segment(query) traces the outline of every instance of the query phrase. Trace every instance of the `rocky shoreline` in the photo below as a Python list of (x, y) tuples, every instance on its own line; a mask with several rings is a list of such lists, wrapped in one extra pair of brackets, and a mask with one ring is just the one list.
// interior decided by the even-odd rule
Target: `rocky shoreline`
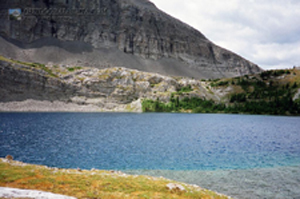
[(85, 105), (81, 105), (74, 103), (67, 103), (60, 101), (52, 101), (54, 102), (43, 100), (45, 101), (41, 101), (29, 99), (24, 101), (1, 102), (0, 103), (0, 112), (129, 112), (128, 109), (130, 109), (130, 112), (134, 112), (138, 113), (142, 112), (142, 110), (140, 100), (138, 100), (134, 102), (129, 105), (119, 105), (112, 109), (103, 108), (99, 108), (99, 107), (91, 104)]
[(34, 190), (18, 189), (14, 188), (0, 187), (0, 198), (25, 198), (44, 199), (76, 199), (75, 197), (71, 197), (58, 194), (55, 194), (47, 192)]
[[(196, 185), (187, 184), (174, 181), (161, 177), (156, 177), (136, 175), (129, 175), (119, 171), (103, 171), (94, 169), (90, 170), (72, 169), (68, 169), (50, 168), (46, 166), (26, 164), (26, 163), (0, 158), (0, 171), (3, 172), (0, 183), (0, 198), (24, 198), (46, 199), (44, 198), (52, 199), (57, 198), (64, 199), (87, 198), (99, 198), (108, 199), (113, 198), (117, 199), (126, 198), (132, 199), (143, 198), (158, 198), (191, 199), (195, 198), (226, 199), (232, 198), (203, 188)], [(70, 197), (64, 196), (69, 195)]]

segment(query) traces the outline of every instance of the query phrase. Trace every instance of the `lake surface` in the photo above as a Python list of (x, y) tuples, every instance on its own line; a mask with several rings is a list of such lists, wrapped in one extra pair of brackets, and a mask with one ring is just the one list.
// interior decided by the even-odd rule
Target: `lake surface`
[(134, 174), (145, 174), (157, 176), (162, 176), (195, 184), (239, 198), (300, 198), (300, 117), (288, 117), (212, 114), (160, 114), (100, 113), (0, 113), (0, 157), (4, 157), (8, 154), (13, 155), (16, 160), (55, 167), (70, 168), (120, 170)]

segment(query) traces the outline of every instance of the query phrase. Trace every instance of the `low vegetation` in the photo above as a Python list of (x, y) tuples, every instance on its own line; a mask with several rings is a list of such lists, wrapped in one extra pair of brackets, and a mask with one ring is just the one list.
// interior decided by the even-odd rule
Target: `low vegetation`
[[(240, 77), (221, 79), (196, 81), (190, 82), (186, 85), (180, 84), (181, 77), (174, 78), (177, 82), (175, 86), (165, 82), (161, 83), (154, 81), (149, 81), (150, 85), (150, 91), (145, 95), (155, 100), (144, 99), (142, 103), (142, 108), (144, 112), (183, 112), (206, 113), (235, 113), (258, 114), (283, 115), (300, 115), (300, 100), (299, 96), (300, 80), (300, 70), (296, 68), (288, 70), (273, 70), (265, 71), (259, 74), (253, 75), (247, 75)], [(78, 66), (71, 67), (62, 65), (58, 66), (50, 66), (38, 63), (29, 63), (11, 59), (0, 56), (0, 60), (15, 64), (19, 64), (19, 69), (41, 72), (45, 75), (60, 78), (68, 77), (70, 80), (75, 74), (71, 74), (72, 72), (86, 68)], [(116, 68), (114, 69), (107, 69), (105, 73), (102, 73), (97, 76), (100, 80), (111, 81), (124, 78), (125, 76), (115, 72), (123, 68)], [(76, 79), (83, 83), (85, 76), (80, 74)], [(138, 77), (133, 77), (135, 83)]]
[(273, 76), (274, 77), (276, 77), (280, 76), (284, 74), (288, 75), (292, 73), (291, 72), (290, 70), (268, 70), (270, 71), (265, 71), (261, 73), (260, 72), (260, 77), (265, 80), (267, 80), (269, 78)]
[(82, 69), (82, 67), (77, 66), (75, 67), (69, 67), (68, 70), (69, 72), (73, 72), (73, 71)]
[(298, 89), (299, 84), (297, 78), (296, 72), (291, 70), (275, 70), (273, 71), (267, 71), (263, 72), (257, 76), (251, 78), (247, 77), (248, 78), (243, 77), (236, 79), (238, 80), (234, 83), (242, 88), (242, 93), (234, 93), (230, 95), (231, 111), (234, 112), (238, 112), (256, 114), (288, 115), (300, 115), (300, 105), (299, 101), (293, 99)]
[(265, 71), (257, 75), (239, 77), (221, 80), (221, 79), (207, 81), (213, 89), (224, 89), (230, 86), (232, 90), (223, 100), (223, 102), (216, 102), (212, 100), (208, 100), (203, 98), (199, 98), (187, 95), (193, 89), (184, 89), (185, 92), (181, 91), (172, 94), (169, 103), (162, 103), (159, 99), (155, 100), (144, 100), (142, 104), (143, 110), (145, 112), (183, 112), (206, 113), (235, 113), (258, 114), (281, 115), (300, 115), (300, 99), (294, 99), (295, 94), (297, 93), (300, 87), (300, 75), (298, 70), (295, 69), (291, 70), (281, 70)]
[(27, 66), (34, 68), (43, 70), (44, 71), (49, 74), (49, 75), (53, 77), (57, 77), (57, 75), (53, 73), (53, 71), (45, 66), (44, 64), (36, 63), (32, 63), (24, 62), (17, 60), (9, 59), (4, 57), (0, 55), (0, 60), (12, 63), (19, 64)]
[(224, 112), (225, 107), (226, 108), (224, 104), (218, 104), (211, 100), (207, 100), (195, 97), (191, 98), (186, 97), (181, 100), (180, 101), (179, 96), (175, 97), (172, 95), (170, 102), (166, 104), (159, 101), (159, 99), (155, 100), (156, 101), (150, 100), (144, 100), (142, 103), (142, 107), (144, 112), (184, 112), (205, 113), (213, 113)]
[(0, 159), (0, 186), (5, 187), (39, 190), (44, 191), (71, 196), (79, 198), (92, 199), (98, 198), (105, 199), (122, 199), (126, 198), (131, 199), (147, 199), (151, 198), (160, 199), (226, 199), (228, 197), (197, 187), (180, 183), (176, 183), (184, 187), (185, 191), (179, 190), (169, 190), (166, 186), (170, 183), (175, 183), (177, 182), (162, 178), (156, 178), (148, 176), (137, 176), (127, 175), (120, 172), (109, 171), (91, 170), (91, 171), (75, 169), (60, 169), (48, 168), (43, 166), (31, 165), (4, 159)]
[(189, 92), (193, 91), (192, 86), (190, 85), (186, 85), (188, 86), (184, 86), (177, 90), (178, 94)]
[(41, 70), (45, 72), (50, 76), (53, 77), (60, 77), (58, 76), (62, 74), (64, 75), (74, 71), (83, 69), (84, 67), (79, 66), (69, 67), (66, 66), (60, 67), (56, 65), (51, 66), (53, 67), (48, 67), (44, 64), (39, 63), (35, 63), (25, 62), (17, 60), (7, 58), (0, 55), (0, 60), (11, 63), (22, 65), (28, 67), (29, 67), (32, 69), (37, 69)]
[(213, 87), (225, 86), (229, 85), (229, 82), (227, 81), (219, 81), (217, 82), (213, 82), (210, 84), (212, 88)]

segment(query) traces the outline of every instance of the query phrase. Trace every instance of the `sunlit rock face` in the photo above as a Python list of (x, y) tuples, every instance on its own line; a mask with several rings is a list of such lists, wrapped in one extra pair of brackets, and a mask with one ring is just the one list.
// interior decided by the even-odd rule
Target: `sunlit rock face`
[[(38, 110), (66, 110), (58, 104), (51, 104), (45, 102), (56, 102), (67, 103), (69, 107), (68, 110), (77, 110), (76, 106), (87, 106), (87, 111), (101, 111), (128, 111), (139, 112), (142, 110), (141, 102), (145, 99), (159, 100), (168, 104), (173, 93), (184, 87), (189, 85), (193, 88), (193, 92), (184, 94), (179, 98), (190, 97), (194, 97), (206, 99), (210, 99), (218, 101), (219, 97), (214, 95), (208, 88), (208, 84), (200, 80), (196, 80), (188, 78), (164, 76), (157, 73), (151, 73), (119, 67), (105, 69), (101, 69), (88, 67), (67, 67), (63, 65), (37, 65), (33, 67), (31, 63), (21, 64), (17, 61), (6, 61), (0, 60), (0, 85), (4, 85), (0, 87), (0, 111), (20, 110), (18, 111), (28, 110), (26, 106), (32, 106), (32, 111)], [(12, 101), (12, 109), (7, 109)], [(21, 109), (17, 109), (23, 104), (25, 105)], [(44, 101), (44, 104), (39, 104)]]

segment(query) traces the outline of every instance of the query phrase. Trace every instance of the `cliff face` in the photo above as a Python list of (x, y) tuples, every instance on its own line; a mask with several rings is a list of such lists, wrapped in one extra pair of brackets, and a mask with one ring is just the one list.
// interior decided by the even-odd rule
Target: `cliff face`
[(0, 92), (1, 102), (17, 101), (21, 101), (29, 99), (40, 100), (47, 100), (52, 101), (57, 100), (62, 101), (66, 101), (78, 88), (69, 85), (57, 78), (52, 77), (45, 71), (41, 69), (36, 68), (15, 63), (8, 62), (0, 60), (0, 77), (1, 75), (0, 84), (1, 85)]
[(32, 63), (28, 63), (10, 59), (0, 56), (0, 111), (85, 111), (89, 112), (114, 111), (139, 112), (143, 110), (158, 111), (164, 111), (159, 109), (161, 103), (171, 111), (207, 111), (210, 105), (212, 110), (253, 113), (258, 114), (300, 114), (299, 81), (300, 72), (298, 69), (288, 70), (267, 71), (254, 75), (208, 81), (209, 80), (198, 80), (189, 78), (165, 76), (157, 73), (152, 73), (119, 67), (102, 69), (87, 67)]
[(259, 67), (235, 54), (215, 45), (207, 39), (198, 31), (160, 11), (149, 1), (143, 0), (17, 0), (2, 0), (0, 4), (2, 10), (6, 11), (10, 8), (22, 8), (22, 20), (12, 20), (4, 14), (1, 15), (0, 27), (1, 43), (6, 46), (6, 50), (0, 50), (1, 54), (26, 61), (38, 61), (42, 63), (50, 62), (68, 64), (84, 63), (84, 65), (97, 67), (120, 66), (165, 74), (204, 78), (211, 78), (233, 76), (255, 73), (261, 71)]
[[(206, 87), (206, 83), (199, 81), (186, 78), (179, 78), (165, 76), (155, 73), (144, 72), (123, 68), (115, 68), (101, 69), (86, 67), (71, 67), (52, 65), (46, 65), (30, 63), (24, 63), (7, 59), (2, 57), (0, 61), (0, 111), (9, 111), (7, 103), (15, 101), (21, 102), (26, 100), (45, 101), (53, 102), (57, 101), (78, 106), (93, 106), (95, 111), (141, 111), (141, 100), (146, 99), (159, 100), (168, 103), (172, 93), (178, 91), (183, 87), (191, 84), (195, 90), (188, 95), (203, 98), (218, 100), (218, 97), (214, 96)], [(72, 107), (65, 110), (72, 111)], [(59, 111), (66, 109), (57, 109)], [(45, 104), (46, 107), (51, 105)], [(28, 110), (24, 108), (20, 110)], [(50, 107), (49, 111), (53, 111)]]

